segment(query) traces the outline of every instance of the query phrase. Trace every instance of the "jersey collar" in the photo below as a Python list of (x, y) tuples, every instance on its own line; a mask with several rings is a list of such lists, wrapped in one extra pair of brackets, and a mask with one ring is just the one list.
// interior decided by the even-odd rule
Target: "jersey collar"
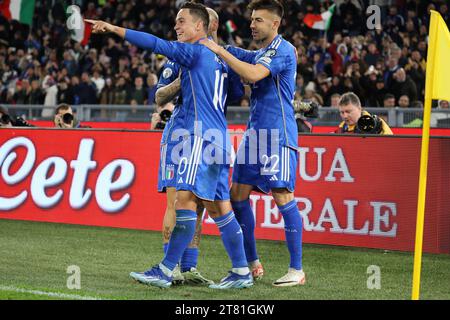
[(279, 33), (266, 48), (267, 49), (271, 49), (277, 47), (278, 47), (279, 42), (280, 42), (282, 37)]

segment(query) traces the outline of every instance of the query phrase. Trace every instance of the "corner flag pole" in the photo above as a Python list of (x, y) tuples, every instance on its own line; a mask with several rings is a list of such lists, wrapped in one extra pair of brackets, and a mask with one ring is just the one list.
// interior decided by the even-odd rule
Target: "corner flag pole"
[(431, 108), (434, 71), (434, 65), (436, 53), (437, 27), (437, 22), (433, 13), (432, 12), (430, 21), (429, 46), (427, 60), (425, 96), (423, 127), (420, 164), (418, 197), (415, 244), (412, 295), (412, 300), (418, 300), (420, 292), (420, 282), (423, 242), (424, 217), (425, 209), (427, 175), (429, 144), (430, 128)]

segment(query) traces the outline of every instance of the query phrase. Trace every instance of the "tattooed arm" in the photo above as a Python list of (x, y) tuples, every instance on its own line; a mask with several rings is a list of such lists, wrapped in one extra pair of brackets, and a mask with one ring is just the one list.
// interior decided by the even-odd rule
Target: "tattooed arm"
[(181, 88), (181, 80), (179, 76), (178, 78), (168, 85), (160, 88), (156, 91), (155, 97), (155, 101), (157, 105), (161, 106), (171, 101), (178, 95)]

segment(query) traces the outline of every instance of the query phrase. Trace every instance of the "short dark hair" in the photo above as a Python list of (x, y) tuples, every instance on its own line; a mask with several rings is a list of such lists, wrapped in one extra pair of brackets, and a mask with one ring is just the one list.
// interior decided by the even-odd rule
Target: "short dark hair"
[(209, 14), (206, 8), (206, 6), (200, 3), (192, 2), (193, 1), (188, 1), (183, 4), (180, 8), (180, 10), (183, 9), (189, 9), (189, 13), (193, 16), (197, 17), (197, 18), (201, 19), (204, 25), (204, 29), (207, 33), (208, 29), (210, 20), (209, 18)]
[(275, 0), (254, 0), (246, 7), (250, 10), (267, 10), (277, 15), (281, 18), (282, 18), (284, 14), (284, 10), (283, 6), (279, 1)]
[(359, 98), (355, 93), (351, 92), (347, 92), (342, 95), (338, 103), (339, 106), (346, 106), (350, 104), (355, 105), (361, 107), (361, 103)]
[(384, 100), (386, 100), (394, 98), (395, 100), (395, 96), (393, 94), (387, 93), (386, 95), (385, 93)]
[(60, 111), (64, 111), (69, 109), (70, 107), (70, 105), (65, 103), (62, 103), (58, 105), (55, 111), (55, 115), (57, 115)]

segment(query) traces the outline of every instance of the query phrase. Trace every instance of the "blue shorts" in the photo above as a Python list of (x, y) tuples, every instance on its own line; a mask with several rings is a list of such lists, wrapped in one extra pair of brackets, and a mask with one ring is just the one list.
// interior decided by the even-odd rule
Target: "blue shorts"
[(171, 187), (176, 188), (176, 176), (178, 168), (178, 160), (173, 158), (172, 153), (173, 149), (176, 144), (174, 143), (169, 143), (167, 144), (162, 144), (160, 147), (160, 163), (158, 173), (158, 192), (166, 192), (166, 188)]
[(230, 167), (229, 160), (229, 156), (225, 150), (197, 136), (190, 136), (185, 142), (184, 147), (186, 147), (182, 155), (178, 165), (176, 189), (177, 191), (181, 190), (193, 192), (198, 198), (209, 201), (220, 200), (229, 200), (229, 173)]
[(278, 145), (274, 148), (269, 147), (265, 150), (259, 149), (255, 146), (249, 144), (247, 140), (243, 140), (239, 147), (233, 168), (232, 181), (234, 183), (245, 184), (254, 186), (256, 190), (265, 193), (270, 193), (271, 189), (280, 188), (286, 189), (293, 193), (295, 188), (297, 164), (298, 162), (298, 151), (286, 146)]

